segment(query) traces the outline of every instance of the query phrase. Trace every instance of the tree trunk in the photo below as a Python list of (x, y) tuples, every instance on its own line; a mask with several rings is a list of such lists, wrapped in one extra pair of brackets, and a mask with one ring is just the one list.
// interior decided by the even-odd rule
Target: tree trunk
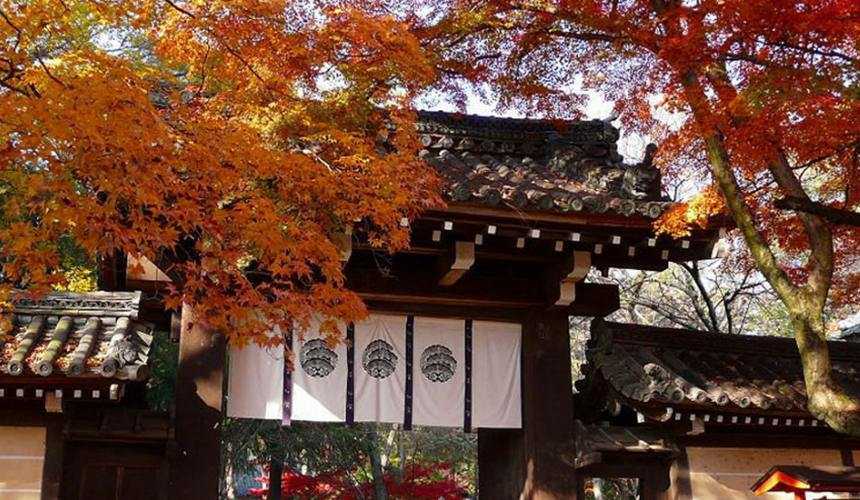
[(855, 395), (850, 395), (834, 380), (822, 315), (816, 313), (812, 319), (796, 315), (791, 310), (792, 324), (803, 363), (803, 370), (808, 400), (808, 408), (813, 415), (824, 421), (835, 430), (852, 435), (860, 435), (860, 399)]
[(279, 456), (275, 456), (270, 459), (269, 474), (269, 493), (266, 500), (282, 500), (283, 459)]
[(223, 483), (224, 483), (224, 495), (228, 500), (232, 500), (236, 498), (234, 470), (232, 456), (231, 457), (232, 447), (229, 443), (225, 443), (225, 467)]
[[(721, 133), (711, 127), (716, 121), (705, 93), (693, 69), (685, 69), (682, 78), (687, 100), (697, 122), (702, 128), (711, 171), (735, 223), (742, 234), (757, 267), (785, 305), (791, 318), (802, 363), (810, 413), (838, 432), (860, 436), (860, 395), (849, 394), (833, 377), (824, 327), (823, 311), (832, 275), (832, 242), (829, 229), (814, 218), (802, 213), (801, 217), (810, 240), (811, 250), (810, 261), (811, 265), (810, 280), (804, 288), (795, 285), (780, 266), (772, 250), (756, 226), (753, 214), (740, 189)], [(771, 171), (780, 186), (792, 192), (801, 189), (797, 180), (786, 173), (786, 165), (780, 164), (771, 166)]]
[(396, 479), (398, 483), (402, 483), (404, 479), (405, 463), (406, 465), (405, 448), (403, 442), (403, 432), (397, 432), (396, 441), (397, 446), (398, 462), (398, 467), (396, 471)]
[(384, 482), (384, 472), (379, 449), (380, 451), (376, 430), (372, 428), (369, 432), (370, 442), (368, 449), (368, 453), (371, 464), (371, 470), (374, 488), (374, 496), (375, 500), (388, 500), (388, 494), (386, 486)]

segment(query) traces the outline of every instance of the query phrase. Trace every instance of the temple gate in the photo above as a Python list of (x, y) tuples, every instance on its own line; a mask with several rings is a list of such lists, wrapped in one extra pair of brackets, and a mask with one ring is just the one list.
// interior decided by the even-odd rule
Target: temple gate
[[(338, 356), (348, 360), (343, 401), (354, 403), (333, 417), (342, 421), (370, 419), (434, 424), (442, 416), (419, 417), (415, 399), (431, 393), (424, 381), (457, 381), (456, 411), (442, 407), (445, 422), (478, 434), (479, 491), (482, 498), (575, 498), (581, 483), (576, 471), (575, 409), (571, 376), (569, 321), (571, 316), (603, 317), (620, 307), (617, 286), (587, 282), (587, 274), (615, 268), (662, 270), (671, 262), (709, 258), (718, 248), (718, 229), (698, 230), (680, 241), (654, 235), (653, 221), (672, 205), (660, 195), (659, 173), (651, 164), (652, 147), (638, 164), (626, 164), (617, 151), (618, 130), (603, 121), (567, 122), (483, 117), (421, 112), (418, 127), (424, 149), (419, 154), (444, 178), (447, 208), (424, 212), (417, 220), (401, 222), (412, 232), (410, 248), (394, 255), (383, 254), (370, 246), (359, 225), (340, 241), (348, 287), (359, 294), (375, 318), (395, 318), (389, 341), (375, 344), (370, 362), (362, 358), (373, 339), (358, 349), (339, 347)], [(33, 437), (19, 448), (44, 453), (40, 498), (102, 498), (86, 494), (90, 479), (108, 499), (148, 476), (152, 494), (185, 500), (218, 498), (226, 352), (223, 335), (204, 328), (188, 305), (181, 311), (166, 311), (158, 293), (170, 278), (170, 252), (165, 252), (140, 274), (132, 274), (125, 255), (108, 256), (101, 261), (99, 288), (115, 292), (100, 302), (94, 297), (66, 297), (102, 308), (121, 303), (114, 311), (94, 311), (98, 318), (100, 350), (100, 360), (83, 379), (48, 358), (53, 374), (37, 374), (43, 352), (80, 344), (87, 331), (87, 310), (65, 310), (60, 302), (43, 303), (37, 315), (20, 309), (19, 330), (3, 352), (0, 397), (15, 400), (13, 409), (0, 413), (5, 424), (29, 425), (20, 415), (32, 415)], [(154, 415), (138, 410), (150, 330), (166, 331), (180, 344), (174, 415)], [(355, 399), (358, 392), (348, 373), (360, 374), (356, 364), (379, 375), (404, 376), (385, 412), (369, 413)], [(488, 368), (513, 378), (503, 396), (481, 400)], [(319, 375), (334, 367), (331, 354), (308, 347), (309, 367)], [(274, 418), (290, 418), (300, 409), (283, 407), (296, 401), (294, 395), (276, 400)], [(439, 335), (442, 329), (446, 324), (454, 340), (424, 345), (427, 335)], [(314, 391), (282, 374), (277, 392), (287, 388)], [(481, 408), (514, 401), (492, 418), (480, 417)], [(509, 356), (485, 355), (487, 345), (500, 344), (503, 337)], [(101, 399), (93, 405), (69, 404), (68, 395)], [(355, 324), (354, 341), (361, 342), (363, 326)], [(70, 388), (58, 406), (55, 390)], [(74, 470), (73, 464), (96, 467), (91, 470)], [(413, 351), (405, 348), (411, 329)]]
[[(411, 247), (395, 255), (381, 255), (366, 242), (358, 229), (342, 242), (348, 286), (362, 297), (373, 314), (445, 319), (465, 322), (490, 321), (521, 326), (521, 424), (518, 428), (478, 428), (479, 491), (483, 498), (575, 498), (578, 480), (568, 457), (574, 449), (574, 409), (570, 363), (569, 318), (573, 316), (603, 317), (618, 308), (618, 288), (584, 281), (590, 270), (606, 271), (610, 268), (664, 270), (669, 262), (710, 258), (719, 235), (717, 230), (698, 231), (682, 241), (655, 236), (652, 222), (672, 204), (661, 197), (658, 171), (650, 164), (651, 147), (642, 162), (626, 165), (617, 151), (618, 130), (602, 121), (570, 122), (492, 118), (442, 113), (421, 113), (418, 127), (424, 149), (419, 153), (446, 181), (447, 208), (423, 213), (417, 221), (403, 221), (411, 230)], [(181, 362), (175, 431), (181, 458), (173, 476), (177, 498), (214, 498), (217, 486), (217, 468), (212, 459), (217, 451), (224, 352), (223, 341), (193, 325), (193, 311), (184, 310), (180, 340)]]

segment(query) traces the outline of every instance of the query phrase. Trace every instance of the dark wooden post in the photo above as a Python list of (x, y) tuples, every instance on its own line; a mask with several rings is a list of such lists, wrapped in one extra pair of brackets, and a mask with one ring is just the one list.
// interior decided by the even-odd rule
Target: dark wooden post
[(119, 250), (115, 250), (111, 254), (100, 256), (98, 263), (98, 286), (99, 290), (114, 291), (121, 291), (126, 289), (127, 275), (126, 271), (127, 265), (127, 254)]
[(223, 335), (206, 329), (196, 318), (192, 307), (183, 305), (176, 393), (176, 425), (177, 457), (171, 475), (171, 498), (179, 500), (209, 500), (219, 498), (219, 479), (221, 471), (221, 434), (220, 430), (223, 371), (225, 356), (225, 344)]
[(573, 467), (562, 460), (562, 449), (569, 451), (573, 441), (573, 407), (568, 316), (566, 310), (534, 310), (523, 324), (522, 382), (523, 424), (522, 430), (479, 430), (479, 488), (481, 497), (500, 499), (575, 499), (577, 495), (577, 483)]
[(42, 472), (42, 481), (41, 500), (57, 500), (61, 498), (63, 479), (64, 436), (63, 438), (64, 415), (60, 414), (49, 414), (46, 418), (46, 440), (45, 459)]

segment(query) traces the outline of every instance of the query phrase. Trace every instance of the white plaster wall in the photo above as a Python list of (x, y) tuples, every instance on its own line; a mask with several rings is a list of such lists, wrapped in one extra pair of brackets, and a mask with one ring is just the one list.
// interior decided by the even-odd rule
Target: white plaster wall
[(41, 480), (45, 451), (46, 430), (42, 427), (14, 427), (0, 426), (0, 500), (39, 500), (41, 496)]
[[(794, 497), (790, 494), (774, 493), (758, 497), (751, 492), (750, 486), (774, 465), (842, 465), (840, 450), (810, 449), (799, 448), (787, 449), (717, 448), (687, 448), (692, 497), (696, 500), (790, 500)], [(856, 458), (860, 452), (855, 452)]]

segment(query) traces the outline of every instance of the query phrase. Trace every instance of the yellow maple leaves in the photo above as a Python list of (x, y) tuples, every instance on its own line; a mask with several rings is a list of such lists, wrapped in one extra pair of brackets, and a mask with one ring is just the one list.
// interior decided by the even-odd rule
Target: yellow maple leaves
[(677, 238), (689, 236), (694, 227), (707, 228), (710, 218), (725, 212), (725, 201), (715, 185), (710, 185), (684, 202), (676, 203), (653, 223), (657, 234), (665, 234)]

